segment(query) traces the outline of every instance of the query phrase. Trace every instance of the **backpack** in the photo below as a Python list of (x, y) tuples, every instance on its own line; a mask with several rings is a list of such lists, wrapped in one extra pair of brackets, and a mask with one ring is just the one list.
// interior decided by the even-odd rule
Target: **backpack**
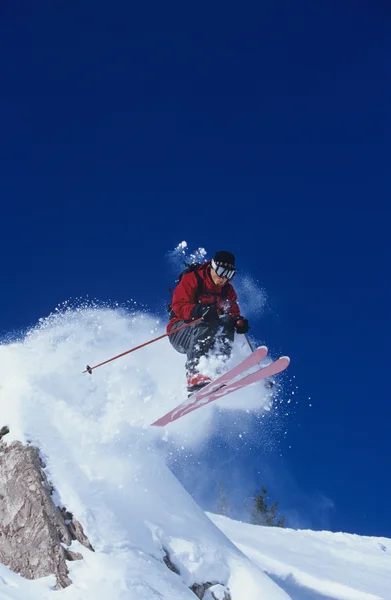
[[(182, 277), (187, 273), (194, 272), (197, 279), (198, 285), (196, 296), (196, 302), (202, 294), (204, 290), (203, 280), (198, 271), (206, 263), (201, 263), (197, 262), (191, 263), (183, 262), (186, 267), (180, 274), (176, 282), (179, 283)], [(167, 310), (170, 319), (177, 317), (172, 309), (172, 303), (170, 302), (167, 306)], [(226, 284), (222, 289), (221, 296), (226, 300), (228, 296), (228, 285)], [(169, 293), (173, 296), (173, 290), (170, 288), (168, 288)]]

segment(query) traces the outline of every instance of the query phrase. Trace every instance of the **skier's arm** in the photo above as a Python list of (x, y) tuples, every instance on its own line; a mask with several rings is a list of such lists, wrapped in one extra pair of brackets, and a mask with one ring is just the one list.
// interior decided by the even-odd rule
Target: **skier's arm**
[(174, 290), (172, 298), (172, 308), (176, 316), (180, 319), (187, 321), (192, 320), (192, 311), (195, 305), (196, 294), (198, 287), (198, 282), (194, 273), (188, 273), (183, 275), (180, 281)]
[(247, 319), (240, 315), (240, 310), (238, 305), (236, 301), (237, 296), (235, 291), (231, 285), (228, 295), (228, 299), (231, 303), (231, 308), (230, 306), (229, 312), (234, 320), (234, 325), (235, 329), (238, 334), (246, 334), (249, 329), (249, 324)]

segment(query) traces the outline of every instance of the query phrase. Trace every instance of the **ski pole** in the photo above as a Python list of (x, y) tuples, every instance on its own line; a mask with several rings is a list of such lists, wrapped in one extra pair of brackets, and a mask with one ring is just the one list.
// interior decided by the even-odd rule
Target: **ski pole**
[(93, 370), (101, 366), (117, 359), (125, 355), (135, 351), (141, 348), (180, 331), (185, 328), (195, 324), (201, 321), (202, 317), (200, 318), (185, 324), (167, 333), (146, 342), (133, 348), (122, 353), (107, 360), (96, 365), (91, 367), (88, 364), (83, 372), (84, 373), (89, 372), (87, 373), (92, 374), (92, 370)]
[(245, 334), (245, 337), (248, 344), (252, 353), (254, 352), (254, 349), (250, 340), (247, 334)]
[[(274, 382), (271, 380), (270, 379), (266, 379), (265, 382), (265, 386), (269, 389), (270, 389), (274, 386)], [(254, 349), (252, 344), (247, 334), (245, 334), (245, 337), (249, 346), (251, 350), (251, 352), (254, 352)]]

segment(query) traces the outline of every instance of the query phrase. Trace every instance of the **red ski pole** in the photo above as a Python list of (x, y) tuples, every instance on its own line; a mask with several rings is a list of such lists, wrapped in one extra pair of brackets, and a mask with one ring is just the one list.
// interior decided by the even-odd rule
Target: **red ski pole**
[(167, 333), (146, 342), (133, 348), (122, 353), (107, 360), (96, 365), (91, 367), (87, 364), (86, 369), (82, 372), (92, 374), (92, 370), (93, 370), (99, 367), (117, 359), (125, 355), (135, 351), (166, 337), (178, 332), (183, 329), (201, 321), (202, 317), (198, 319), (185, 324)]

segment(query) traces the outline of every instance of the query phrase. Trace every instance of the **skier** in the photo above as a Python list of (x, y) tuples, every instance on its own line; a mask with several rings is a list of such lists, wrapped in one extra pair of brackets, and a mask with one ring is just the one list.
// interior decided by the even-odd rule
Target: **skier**
[(200, 358), (207, 355), (209, 351), (218, 351), (226, 361), (231, 354), (235, 331), (239, 334), (246, 334), (249, 328), (248, 320), (240, 315), (236, 292), (230, 282), (236, 273), (234, 255), (227, 251), (218, 251), (212, 260), (208, 260), (204, 264), (191, 266), (183, 272), (173, 293), (169, 323), (167, 327), (167, 334), (184, 324), (202, 318), (199, 322), (176, 333), (172, 333), (169, 337), (170, 342), (176, 351), (187, 355), (186, 368), (187, 383), (189, 395), (206, 385), (211, 381), (209, 376), (201, 372), (199, 364)]

